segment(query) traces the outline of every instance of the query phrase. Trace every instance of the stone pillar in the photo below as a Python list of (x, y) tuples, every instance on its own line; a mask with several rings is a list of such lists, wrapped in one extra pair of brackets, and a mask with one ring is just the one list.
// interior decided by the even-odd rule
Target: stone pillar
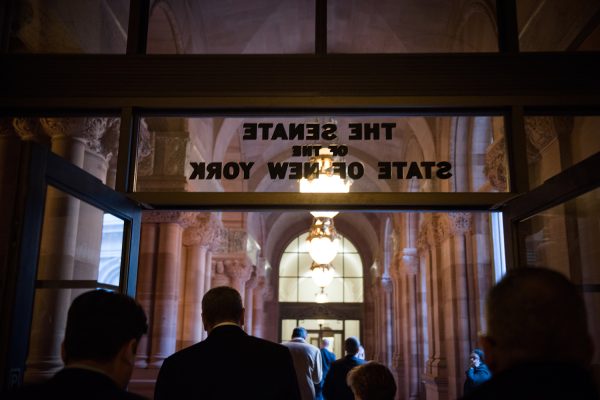
[(403, 276), (405, 293), (405, 303), (403, 307), (405, 313), (406, 327), (404, 334), (405, 339), (404, 344), (404, 352), (405, 356), (404, 360), (405, 382), (405, 399), (414, 400), (419, 397), (419, 356), (417, 326), (418, 328), (417, 313), (418, 302), (417, 297), (417, 275), (419, 262), (416, 248), (405, 248), (402, 253), (401, 268)]
[(259, 337), (263, 338), (264, 334), (264, 298), (266, 281), (264, 277), (258, 277), (253, 293), (253, 308), (254, 308), (252, 325), (253, 329), (253, 335)]
[(248, 334), (253, 334), (253, 318), (254, 306), (253, 302), (254, 294), (254, 290), (257, 282), (256, 277), (253, 273), (250, 278), (245, 284), (245, 295), (244, 300), (245, 316), (244, 325), (245, 329)]
[(176, 346), (177, 318), (177, 310), (179, 293), (179, 275), (181, 266), (182, 228), (179, 223), (180, 212), (156, 212), (157, 216), (162, 220), (159, 224), (159, 235), (156, 258), (156, 280), (154, 296), (154, 305), (150, 361), (150, 367), (159, 368), (166, 357), (175, 352)]
[[(80, 200), (48, 186), (46, 200), (37, 279), (44, 280), (72, 280), (73, 276), (80, 208)], [(43, 289), (36, 291), (26, 375), (24, 380), (28, 383), (42, 381), (52, 376), (62, 365), (60, 346), (64, 336), (67, 311), (71, 301), (71, 289)], [(51, 147), (53, 152), (63, 157), (76, 166), (83, 168), (86, 147), (98, 140), (105, 129), (106, 119), (100, 118), (68, 118), (62, 119), (46, 118), (40, 120), (43, 131), (51, 137)]]
[(427, 303), (428, 343), (428, 350), (429, 358), (426, 365), (426, 371), (423, 375), (427, 400), (448, 399), (448, 372), (447, 368), (445, 310), (443, 306), (444, 292), (445, 287), (439, 263), (441, 256), (439, 252), (440, 236), (437, 227), (437, 215), (427, 214), (421, 226), (418, 242), (419, 253), (426, 267), (426, 275), (428, 299)]
[(201, 316), (202, 312), (201, 307), (201, 303), (206, 287), (205, 281), (210, 264), (207, 264), (209, 248), (217, 242), (217, 231), (221, 226), (220, 220), (214, 218), (215, 213), (208, 214), (196, 214), (184, 234), (184, 243), (187, 250), (186, 277), (184, 285), (182, 346), (186, 347), (199, 341), (202, 340), (203, 329)]
[[(144, 222), (141, 227), (140, 248), (137, 283), (136, 298), (146, 313), (148, 320), (148, 326), (152, 328), (153, 322), (153, 302), (156, 261), (156, 251), (159, 233), (158, 228), (158, 223)], [(150, 332), (146, 335), (143, 335), (138, 345), (136, 360), (136, 367), (145, 369), (148, 365), (150, 350), (149, 346)], [(147, 212), (142, 215), (147, 215)]]

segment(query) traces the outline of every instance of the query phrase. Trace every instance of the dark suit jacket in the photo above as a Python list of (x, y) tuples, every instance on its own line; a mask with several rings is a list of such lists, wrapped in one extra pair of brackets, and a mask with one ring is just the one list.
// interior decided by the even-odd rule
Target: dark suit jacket
[(155, 400), (172, 399), (212, 399), (281, 400), (285, 399), (295, 400), (300, 398), (297, 380), (291, 356), (287, 347), (248, 335), (239, 326), (225, 325), (213, 329), (207, 339), (174, 354), (165, 360), (159, 372), (155, 390)]
[(590, 400), (596, 400), (600, 398), (589, 372), (579, 366), (556, 363), (532, 363), (517, 366), (493, 375), (491, 379), (478, 386), (462, 400), (499, 400), (503, 399), (520, 400), (563, 400), (567, 399)]
[(365, 363), (365, 361), (354, 356), (347, 356), (333, 362), (325, 379), (323, 390), (323, 395), (326, 400), (353, 400), (354, 398), (353, 393), (346, 383), (346, 376), (351, 369), (357, 366)]
[(335, 360), (335, 354), (327, 349), (325, 348), (320, 349), (322, 362), (322, 373), (323, 377), (320, 383), (315, 385), (316, 399), (321, 400), (323, 399), (323, 388), (324, 382), (329, 370), (331, 365)]
[(78, 400), (82, 399), (97, 400), (140, 400), (144, 398), (135, 394), (127, 392), (118, 387), (112, 379), (101, 373), (81, 368), (65, 368), (57, 373), (53, 378), (42, 384), (23, 387), (23, 388), (9, 396), (9, 399), (53, 399)]

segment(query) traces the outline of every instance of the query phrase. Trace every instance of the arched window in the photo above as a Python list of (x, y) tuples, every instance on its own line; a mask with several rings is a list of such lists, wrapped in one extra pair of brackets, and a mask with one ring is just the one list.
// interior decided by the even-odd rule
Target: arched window
[[(310, 273), (310, 268), (312, 261), (307, 249), (306, 240), (308, 233), (304, 233), (292, 240), (283, 253), (279, 265), (279, 302), (315, 302), (317, 294), (322, 290), (313, 282)], [(336, 303), (363, 303), (363, 266), (361, 258), (356, 248), (347, 238), (338, 234), (340, 241), (340, 247), (337, 255), (332, 264), (335, 270), (333, 282), (324, 289), (329, 302)]]

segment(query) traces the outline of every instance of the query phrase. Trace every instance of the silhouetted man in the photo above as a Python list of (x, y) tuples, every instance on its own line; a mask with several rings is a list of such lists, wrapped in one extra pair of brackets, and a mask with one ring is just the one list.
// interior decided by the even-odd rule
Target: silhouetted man
[(488, 333), (481, 340), (488, 364), (493, 373), (492, 378), (476, 388), (465, 399), (538, 399), (550, 400), (567, 399), (599, 399), (589, 369), (594, 346), (589, 335), (584, 301), (577, 289), (564, 275), (552, 270), (541, 268), (517, 268), (512, 270), (490, 291), (487, 300)]
[(358, 358), (357, 354), (359, 351), (360, 343), (356, 337), (348, 337), (345, 341), (344, 345), (346, 356), (333, 362), (324, 382), (323, 392), (325, 400), (353, 400), (354, 396), (350, 388), (347, 384), (346, 379), (348, 372), (353, 368), (366, 362)]
[(317, 347), (306, 342), (307, 332), (305, 328), (301, 327), (295, 327), (292, 333), (292, 340), (288, 342), (283, 343), (289, 350), (292, 356), (293, 361), (302, 400), (315, 400), (315, 385), (321, 381), (322, 375), (322, 368), (321, 353)]
[(62, 358), (66, 366), (46, 383), (23, 388), (15, 397), (19, 399), (91, 399), (95, 400), (114, 399), (141, 399), (143, 398), (125, 390), (133, 370), (137, 346), (141, 337), (147, 330), (147, 318), (141, 306), (128, 296), (103, 290), (95, 290), (79, 295), (73, 302), (68, 312), (65, 336), (62, 348)]
[(244, 311), (240, 294), (233, 288), (222, 286), (209, 290), (202, 299), (202, 321), (209, 335), (205, 340), (173, 354), (165, 360), (160, 370), (155, 389), (155, 399), (220, 399), (224, 400), (245, 399), (280, 400), (285, 399), (299, 400), (299, 391), (291, 356), (286, 347), (246, 334), (241, 327), (244, 320)]

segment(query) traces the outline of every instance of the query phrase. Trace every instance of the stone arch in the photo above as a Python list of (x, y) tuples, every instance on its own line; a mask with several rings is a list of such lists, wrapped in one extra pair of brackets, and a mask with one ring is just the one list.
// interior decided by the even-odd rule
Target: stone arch
[(170, 4), (164, 0), (157, 0), (151, 5), (150, 16), (150, 21), (148, 27), (148, 46), (147, 53), (172, 54), (179, 54), (183, 53), (183, 45), (180, 31), (175, 14)]
[(453, 49), (456, 51), (497, 51), (497, 27), (495, 6), (492, 2), (485, 0), (469, 0), (464, 3), (460, 9), (458, 22), (456, 30), (456, 36), (453, 42)]

